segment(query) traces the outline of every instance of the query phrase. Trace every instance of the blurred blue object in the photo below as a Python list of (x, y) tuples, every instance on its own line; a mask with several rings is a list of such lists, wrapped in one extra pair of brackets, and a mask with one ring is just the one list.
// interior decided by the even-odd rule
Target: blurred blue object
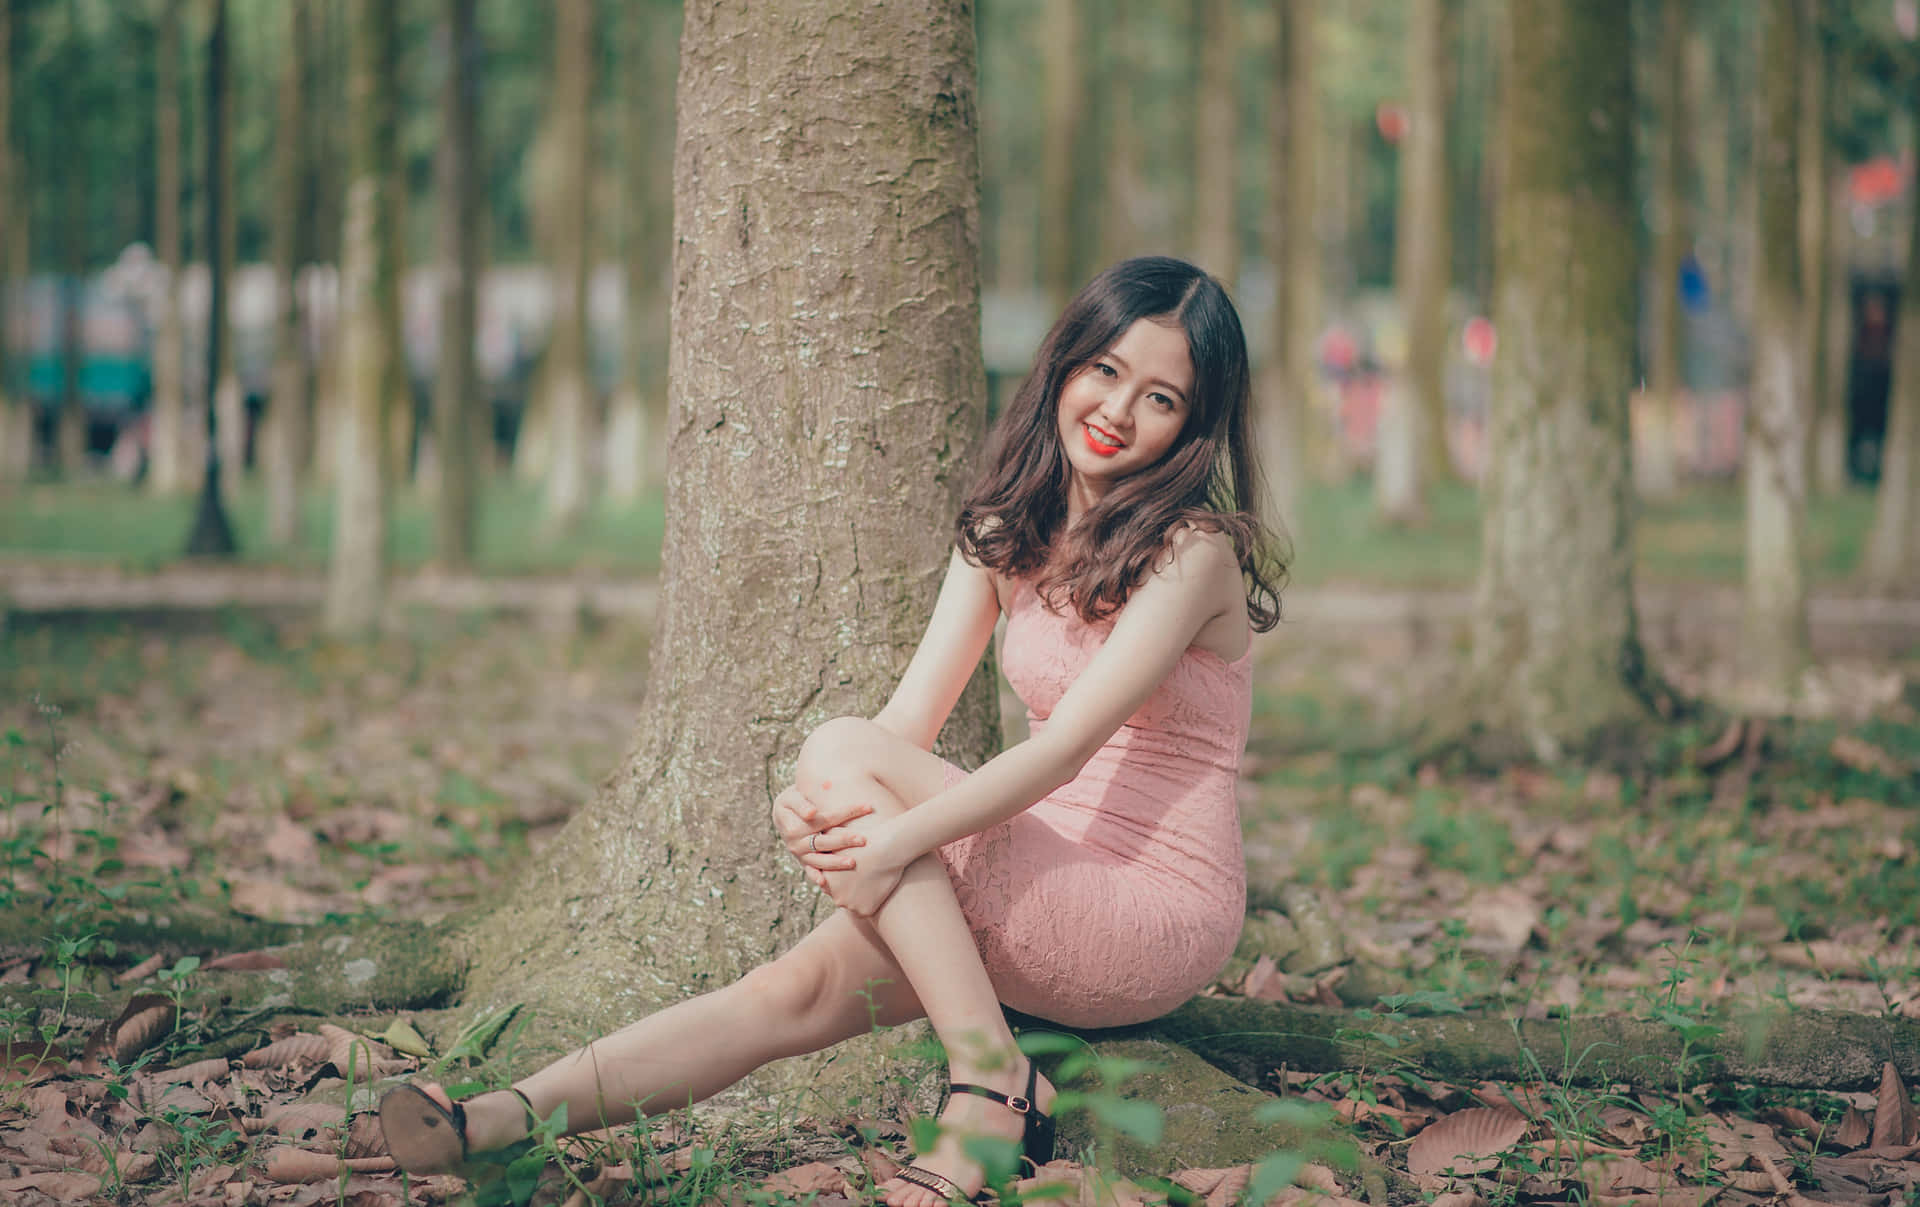
[(1686, 312), (1693, 315), (1703, 315), (1711, 308), (1711, 293), (1705, 272), (1697, 257), (1690, 253), (1682, 259), (1679, 269), (1677, 285), (1680, 301)]

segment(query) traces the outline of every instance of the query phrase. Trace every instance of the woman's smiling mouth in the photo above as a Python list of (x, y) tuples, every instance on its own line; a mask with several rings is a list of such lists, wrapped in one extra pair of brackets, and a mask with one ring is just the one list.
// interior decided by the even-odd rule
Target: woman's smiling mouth
[(1116, 436), (1101, 429), (1090, 423), (1083, 423), (1083, 434), (1090, 449), (1097, 454), (1103, 456), (1111, 456), (1122, 450), (1124, 443)]

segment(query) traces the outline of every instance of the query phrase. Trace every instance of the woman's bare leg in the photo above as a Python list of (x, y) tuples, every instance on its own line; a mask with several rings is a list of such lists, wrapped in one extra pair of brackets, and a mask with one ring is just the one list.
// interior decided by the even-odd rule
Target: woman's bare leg
[[(945, 870), (932, 854), (910, 864), (894, 893), (870, 921), (837, 912), (787, 954), (721, 990), (667, 1008), (589, 1045), (517, 1083), (543, 1118), (566, 1102), (569, 1131), (616, 1124), (706, 1098), (772, 1059), (818, 1050), (870, 1029), (926, 1015), (948, 1051), (952, 1079), (1023, 1094), (1026, 1071)], [(851, 823), (857, 829), (875, 824), (941, 791), (945, 770), (937, 758), (861, 719), (841, 719), (816, 729), (803, 749), (797, 775), (805, 793), (830, 811), (839, 802), (870, 804), (875, 814)], [(986, 1133), (1018, 1138), (1023, 1120), (1001, 1105), (969, 1095), (957, 1095), (942, 1116), (948, 1136), (919, 1163), (968, 1187), (979, 1185), (980, 1168), (961, 1152), (961, 1137)], [(469, 1146), (479, 1151), (509, 1143), (527, 1133), (522, 1103), (510, 1094), (488, 1094), (466, 1103)], [(892, 1207), (940, 1207), (942, 1196), (896, 1181), (886, 1188)], [(1036, 1105), (1044, 1111), (1052, 1098), (1047, 1087)]]
[[(577, 1050), (516, 1083), (543, 1119), (565, 1104), (568, 1132), (618, 1125), (707, 1098), (771, 1060), (820, 1050), (883, 1025), (896, 1025), (922, 1016), (909, 984), (869, 924), (839, 910), (779, 958), (726, 987), (670, 1006)], [(522, 1102), (509, 1093), (479, 1095), (465, 1104), (469, 1147), (478, 1152), (508, 1144), (528, 1134)]]
[[(982, 1085), (1009, 1095), (1025, 1093), (1027, 1071), (942, 862), (929, 853), (909, 865), (896, 889), (870, 921), (906, 978), (948, 1055), (951, 1081)], [(872, 804), (874, 813), (850, 823), (855, 830), (870, 828), (938, 793), (944, 786), (944, 766), (937, 758), (862, 719), (843, 718), (816, 729), (803, 748), (796, 774), (801, 790), (831, 815), (838, 804)], [(1006, 1107), (981, 1097), (955, 1094), (942, 1114), (943, 1139), (917, 1163), (974, 1191), (981, 1185), (981, 1169), (960, 1149), (965, 1136), (986, 1134), (1018, 1139), (1024, 1120)], [(941, 1207), (945, 1196), (896, 1180), (882, 1189), (891, 1207)], [(1049, 1109), (1052, 1087), (1041, 1088), (1038, 1109)]]

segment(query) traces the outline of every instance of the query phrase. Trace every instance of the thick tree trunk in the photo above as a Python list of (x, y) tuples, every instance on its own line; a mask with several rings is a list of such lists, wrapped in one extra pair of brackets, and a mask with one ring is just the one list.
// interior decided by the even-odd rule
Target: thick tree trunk
[(1689, 235), (1685, 183), (1690, 151), (1684, 72), (1689, 0), (1664, 0), (1662, 29), (1658, 47), (1662, 110), (1659, 138), (1659, 170), (1654, 216), (1657, 223), (1648, 302), (1651, 313), (1652, 343), (1645, 421), (1635, 448), (1634, 469), (1639, 495), (1649, 499), (1671, 498), (1679, 488), (1677, 425), (1684, 406), (1681, 350), (1682, 318), (1677, 282)]
[(306, 259), (311, 213), (306, 197), (306, 123), (304, 102), (308, 85), (307, 54), (309, 0), (292, 0), (285, 9), (287, 52), (278, 100), (278, 133), (274, 148), (275, 194), (272, 255), (276, 282), (277, 310), (270, 398), (265, 422), (263, 467), (266, 490), (266, 534), (269, 544), (284, 548), (298, 543), (301, 487), (311, 436), (310, 371), (304, 332), (306, 313), (298, 288), (301, 263)]
[(1767, 0), (1761, 11), (1760, 119), (1754, 143), (1759, 232), (1754, 305), (1754, 365), (1745, 437), (1746, 561), (1742, 661), (1748, 688), (1770, 707), (1790, 697), (1810, 655), (1807, 610), (1805, 515), (1811, 419), (1805, 363), (1806, 340), (1802, 309), (1797, 154), (1803, 0)]
[(336, 427), (335, 512), (324, 621), (336, 635), (363, 634), (376, 626), (385, 600), (391, 459), (388, 443), (394, 369), (400, 350), (395, 228), (400, 210), (396, 189), (396, 17), (388, 0), (348, 0), (347, 119), (349, 144), (340, 264), (340, 339)]
[[(1920, 586), (1920, 301), (1902, 305), (1897, 326), (1887, 429), (1883, 447), (1874, 521), (1863, 560), (1866, 578), (1873, 588), (1891, 593)], [(1909, 190), (1915, 194), (1910, 205), (1909, 244), (1902, 298), (1920, 300), (1920, 190)]]
[(549, 125), (559, 169), (550, 221), (554, 317), (545, 366), (547, 425), (552, 450), (547, 474), (544, 525), (550, 536), (572, 531), (585, 516), (591, 491), (591, 433), (594, 399), (588, 352), (587, 284), (590, 267), (588, 224), (592, 165), (590, 107), (593, 56), (593, 0), (559, 0), (555, 7), (555, 71)]
[(1496, 317), (1501, 335), (1488, 422), (1488, 465), (1482, 492), (1483, 542), (1473, 624), (1472, 682), (1461, 720), (1518, 736), (1539, 757), (1550, 759), (1608, 727), (1640, 721), (1665, 700), (1665, 689), (1645, 664), (1634, 612), (1627, 416), (1635, 317), (1631, 47), (1628, 9), (1570, 0), (1535, 0), (1510, 42), (1504, 102), (1508, 108), (1505, 185), (1496, 253)]
[(1196, 264), (1235, 292), (1241, 254), (1236, 210), (1239, 127), (1235, 64), (1239, 37), (1236, 10), (1238, 0), (1194, 0), (1196, 50), (1195, 127), (1193, 134), (1193, 228), (1190, 239)]
[(664, 426), (667, 267), (671, 258), (670, 180), (674, 46), (672, 11), (665, 5), (651, 2), (631, 4), (623, 13), (622, 165), (626, 183), (623, 194), (625, 314), (621, 380), (609, 405), (605, 471), (609, 498), (632, 501), (657, 482), (665, 464), (658, 447)]
[(1085, 140), (1087, 92), (1082, 0), (1046, 0), (1044, 27), (1044, 99), (1042, 153), (1040, 168), (1040, 234), (1041, 284), (1052, 310), (1060, 309), (1081, 284), (1081, 266), (1075, 253), (1076, 225), (1086, 217), (1081, 207), (1086, 195), (1075, 170), (1079, 145)]
[[(727, 982), (787, 947), (831, 910), (776, 845), (767, 812), (810, 728), (833, 715), (874, 711), (888, 694), (921, 632), (946, 561), (953, 514), (985, 410), (978, 327), (978, 238), (972, 6), (964, 0), (792, 3), (775, 23), (750, 8), (702, 0), (687, 6), (678, 93), (667, 507), (662, 608), (634, 750), (593, 801), (543, 852), (513, 897), (476, 930), (470, 1003), (533, 1002), (550, 1018), (597, 1031), (656, 1005)], [(994, 744), (995, 694), (984, 666), (950, 720), (940, 749), (965, 765), (979, 761)], [(834, 48), (862, 46), (858, 71)]]
[(1263, 464), (1268, 476), (1273, 515), (1291, 527), (1296, 521), (1308, 463), (1306, 452), (1315, 372), (1314, 336), (1319, 298), (1319, 248), (1315, 235), (1317, 130), (1312, 88), (1314, 0), (1274, 0), (1275, 41), (1269, 86), (1269, 163), (1266, 232), (1276, 285), (1270, 332), (1270, 361), (1264, 368), (1266, 401), (1259, 425)]
[(1821, 375), (1814, 379), (1813, 488), (1823, 496), (1843, 492), (1849, 484), (1846, 443), (1848, 423), (1846, 390), (1852, 330), (1848, 275), (1852, 255), (1850, 223), (1845, 205), (1839, 203), (1840, 182), (1829, 178), (1826, 208), (1829, 231), (1825, 273), (1821, 287), (1824, 291)]
[(474, 350), (477, 319), (477, 294), (481, 271), (481, 226), (484, 176), (480, 170), (479, 117), (482, 48), (475, 20), (475, 0), (447, 0), (443, 9), (448, 71), (442, 87), (443, 134), (437, 161), (440, 215), (438, 282), (440, 296), (438, 365), (433, 394), (433, 433), (438, 467), (434, 535), (435, 560), (447, 569), (466, 569), (473, 563), (476, 537), (476, 418), (482, 407)]
[(163, 272), (158, 296), (153, 361), (153, 416), (149, 444), (148, 489), (157, 494), (177, 494), (189, 487), (194, 461), (184, 398), (185, 343), (178, 295), (182, 273), (181, 178), (181, 123), (179, 85), (182, 0), (160, 0), (157, 7), (155, 213), (156, 253)]
[(1833, 295), (1828, 287), (1833, 249), (1833, 190), (1829, 187), (1833, 160), (1828, 135), (1829, 113), (1832, 103), (1831, 68), (1817, 0), (1804, 0), (1804, 43), (1799, 52), (1801, 71), (1801, 100), (1797, 130), (1799, 183), (1799, 240), (1803, 309), (1803, 366), (1809, 416), (1808, 471), (1813, 471), (1820, 416), (1829, 406), (1824, 387), (1830, 378), (1828, 317)]
[(1446, 304), (1451, 255), (1445, 132), (1448, 103), (1448, 61), (1454, 52), (1452, 0), (1413, 0), (1409, 17), (1408, 76), (1411, 100), (1408, 127), (1402, 142), (1395, 241), (1395, 276), (1402, 321), (1406, 329), (1405, 363), (1397, 368), (1380, 421), (1375, 468), (1375, 502), (1379, 518), (1389, 524), (1417, 524), (1425, 521), (1427, 485), (1437, 465), (1433, 453), (1437, 442), (1440, 463), (1445, 463), (1445, 373), (1447, 322)]

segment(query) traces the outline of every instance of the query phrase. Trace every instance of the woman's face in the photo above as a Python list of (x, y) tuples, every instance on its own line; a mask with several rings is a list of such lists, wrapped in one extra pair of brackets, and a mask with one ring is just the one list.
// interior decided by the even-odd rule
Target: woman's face
[(1157, 464), (1175, 444), (1189, 413), (1194, 374), (1187, 339), (1178, 322), (1141, 319), (1134, 322), (1109, 349), (1074, 373), (1063, 386), (1058, 406), (1057, 431), (1070, 467), (1069, 516), (1074, 516), (1105, 495), (1117, 481)]

